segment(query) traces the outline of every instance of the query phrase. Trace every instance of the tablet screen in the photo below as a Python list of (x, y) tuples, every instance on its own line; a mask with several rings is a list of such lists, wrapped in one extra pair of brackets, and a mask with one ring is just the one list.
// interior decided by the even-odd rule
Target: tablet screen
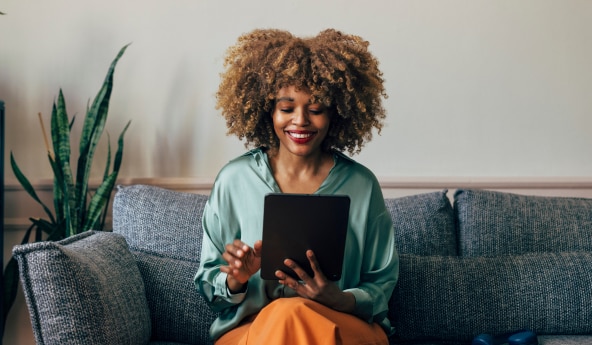
[(341, 276), (348, 223), (350, 199), (347, 195), (296, 194), (272, 193), (265, 196), (263, 222), (261, 275), (262, 279), (276, 280), (275, 271), (280, 270), (299, 280), (295, 273), (282, 263), (287, 258), (292, 259), (312, 277), (314, 275), (306, 255), (307, 249), (312, 249), (316, 255), (320, 268), (327, 278), (334, 281), (339, 280)]

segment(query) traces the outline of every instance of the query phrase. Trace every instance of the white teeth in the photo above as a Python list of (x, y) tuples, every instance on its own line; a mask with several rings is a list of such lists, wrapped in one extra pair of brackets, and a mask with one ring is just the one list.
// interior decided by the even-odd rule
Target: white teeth
[(307, 138), (312, 136), (312, 133), (294, 133), (290, 132), (289, 134), (293, 137), (295, 138), (302, 139)]

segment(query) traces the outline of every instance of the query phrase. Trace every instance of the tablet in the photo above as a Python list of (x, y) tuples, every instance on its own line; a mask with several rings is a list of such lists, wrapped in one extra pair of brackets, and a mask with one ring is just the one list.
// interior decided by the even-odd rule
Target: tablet
[(349, 196), (343, 195), (301, 194), (272, 193), (265, 196), (263, 221), (261, 275), (262, 279), (271, 280), (276, 280), (275, 271), (280, 270), (293, 277), (299, 279), (295, 272), (288, 268), (283, 263), (286, 258), (292, 259), (312, 277), (314, 275), (306, 255), (307, 249), (312, 249), (316, 256), (321, 270), (329, 280), (335, 281), (341, 279), (344, 252), (347, 233), (350, 202)]

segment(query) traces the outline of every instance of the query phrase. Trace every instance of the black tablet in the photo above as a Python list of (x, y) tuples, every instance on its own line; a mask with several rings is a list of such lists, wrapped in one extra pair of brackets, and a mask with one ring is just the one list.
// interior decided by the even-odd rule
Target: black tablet
[(290, 258), (300, 265), (310, 276), (314, 275), (306, 255), (307, 249), (313, 249), (322, 271), (329, 280), (337, 281), (341, 278), (344, 252), (347, 233), (350, 202), (350, 198), (345, 195), (299, 194), (272, 193), (265, 196), (264, 203), (261, 274), (262, 279), (271, 280), (276, 280), (275, 271), (281, 270), (297, 279), (297, 275), (283, 264), (285, 258)]

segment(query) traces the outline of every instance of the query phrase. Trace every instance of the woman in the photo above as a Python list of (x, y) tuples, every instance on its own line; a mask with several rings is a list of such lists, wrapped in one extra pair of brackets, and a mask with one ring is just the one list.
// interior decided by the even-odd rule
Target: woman
[[(236, 45), (229, 49), (217, 96), (217, 104), (226, 120), (229, 134), (236, 135), (254, 149), (228, 163), (219, 173), (203, 215), (204, 234), (200, 267), (194, 280), (199, 291), (219, 314), (210, 331), (217, 345), (236, 344), (388, 344), (387, 337), (392, 331), (387, 315), (389, 300), (398, 276), (398, 262), (391, 219), (375, 176), (366, 168), (347, 157), (341, 152), (357, 153), (372, 136), (372, 129), (380, 131), (385, 114), (381, 101), (386, 95), (378, 62), (368, 51), (368, 43), (359, 37), (332, 30), (325, 30), (314, 37), (300, 38), (281, 30), (256, 30), (240, 37)], [(315, 276), (309, 276), (289, 258), (283, 263), (298, 274), (299, 281), (280, 271), (276, 272), (277, 281), (262, 280), (258, 272), (261, 264), (263, 205), (264, 196), (270, 192), (297, 193), (345, 194), (350, 196), (351, 202), (343, 275), (338, 282), (329, 281), (318, 268), (314, 252), (306, 252)], [(289, 221), (297, 222), (305, 214), (294, 214)]]

